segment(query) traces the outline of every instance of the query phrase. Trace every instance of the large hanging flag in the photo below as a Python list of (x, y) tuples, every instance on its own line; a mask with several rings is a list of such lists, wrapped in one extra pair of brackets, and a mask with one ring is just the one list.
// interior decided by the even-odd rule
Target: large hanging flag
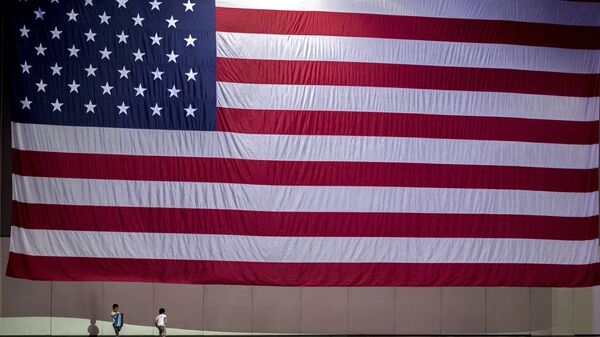
[(8, 275), (28, 279), (134, 281), (309, 286), (585, 286), (599, 283), (598, 198), (598, 119), (600, 108), (600, 3), (542, 0), (223, 0), (167, 1), (33, 0), (11, 2), (8, 53), (15, 56), (13, 75), (13, 217)]

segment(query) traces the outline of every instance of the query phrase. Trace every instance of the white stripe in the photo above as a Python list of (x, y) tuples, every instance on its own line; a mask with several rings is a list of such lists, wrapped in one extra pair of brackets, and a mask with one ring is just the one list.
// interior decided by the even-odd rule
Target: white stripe
[(12, 227), (10, 251), (15, 253), (38, 256), (155, 259), (236, 261), (240, 262), (309, 263), (434, 263), (516, 263), (580, 265), (598, 262), (598, 240), (574, 241), (514, 239), (460, 238), (417, 238), (325, 237), (267, 237), (224, 235), (181, 234), (44, 230), (34, 230)]
[(579, 193), (513, 190), (481, 189), (338, 186), (284, 186), (191, 182), (142, 181), (54, 178), (13, 175), (13, 199), (21, 202), (47, 204), (172, 208), (200, 208), (263, 211), (306, 212), (376, 212), (478, 214), (519, 214), (576, 217), (586, 217), (598, 214), (598, 192)]
[(545, 0), (377, 0), (373, 1), (357, 0), (216, 0), (216, 7), (300, 11), (314, 11), (360, 13), (391, 15), (435, 17), (473, 19), (501, 20), (587, 26), (600, 26), (600, 5), (591, 3), (579, 3), (567, 1)]
[(229, 158), (261, 160), (313, 161), (382, 162), (423, 163), (513, 166), (586, 169), (598, 167), (598, 144), (590, 145), (555, 144), (518, 142), (417, 138), (383, 137), (317, 136), (240, 134), (215, 132), (152, 130), (61, 126), (13, 123), (13, 148), (31, 151), (162, 156)]
[(588, 121), (597, 120), (600, 110), (600, 97), (569, 97), (525, 94), (417, 89), (342, 86), (288, 85), (256, 84), (217, 82), (217, 106), (222, 107), (248, 109), (291, 110), (344, 111), (433, 114), (438, 115), (504, 117), (557, 120)]
[(579, 50), (499, 44), (470, 43), (409, 40), (324, 36), (302, 36), (217, 32), (217, 57), (229, 58), (283, 60), (367, 62), (367, 63), (406, 64), (484, 68), (497, 68), (572, 73), (600, 73), (600, 50)]

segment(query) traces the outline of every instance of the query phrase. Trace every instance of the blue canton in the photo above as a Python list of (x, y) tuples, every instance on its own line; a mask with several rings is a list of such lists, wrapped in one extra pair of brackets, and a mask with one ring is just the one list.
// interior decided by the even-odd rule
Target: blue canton
[(16, 57), (20, 65), (14, 69), (14, 122), (85, 126), (189, 130), (214, 130), (216, 125), (216, 45), (214, 0), (177, 1), (117, 0), (31, 0), (15, 1), (11, 6), (12, 27)]

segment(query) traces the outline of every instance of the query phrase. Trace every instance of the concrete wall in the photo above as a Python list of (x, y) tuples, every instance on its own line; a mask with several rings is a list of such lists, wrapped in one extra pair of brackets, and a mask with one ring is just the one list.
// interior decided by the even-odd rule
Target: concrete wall
[[(122, 334), (149, 335), (156, 333), (152, 327), (152, 320), (158, 307), (165, 307), (169, 316), (170, 334), (269, 333), (336, 334), (486, 334), (600, 334), (600, 288), (566, 289), (536, 288), (296, 288), (270, 287), (180, 285), (147, 283), (61, 282), (29, 281), (2, 277), (0, 331), (2, 335), (26, 334), (61, 335), (87, 335), (89, 330), (104, 334), (113, 333), (107, 319), (113, 302), (118, 302), (125, 315), (127, 325)], [(2, 268), (6, 267), (9, 238), (2, 238)]]

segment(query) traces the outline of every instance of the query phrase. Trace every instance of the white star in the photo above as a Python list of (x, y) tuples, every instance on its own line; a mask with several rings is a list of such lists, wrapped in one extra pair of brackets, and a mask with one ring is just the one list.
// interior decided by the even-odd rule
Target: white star
[(43, 17), (45, 14), (45, 12), (40, 9), (42, 8), (38, 8), (38, 10), (36, 11), (34, 11), (35, 16), (35, 20), (39, 19), (43, 20), (44, 19)]
[(184, 38), (184, 39), (186, 42), (186, 47), (192, 45), (190, 46), (195, 46), (195, 40), (197, 40), (197, 38), (193, 38), (190, 33), (187, 38)]
[(189, 10), (193, 12), (194, 11), (193, 9), (193, 5), (194, 7), (195, 3), (191, 3), (191, 2), (192, 1), (188, 0), (187, 3), (183, 3), (183, 4), (185, 7), (185, 12), (187, 12)]
[(154, 80), (158, 79), (162, 80), (162, 74), (165, 72), (160, 71), (158, 67), (157, 67), (155, 71), (154, 72), (150, 72), (154, 75)]
[(51, 3), (59, 3), (59, 0), (51, 0)]
[(44, 83), (42, 79), (40, 79), (40, 81), (35, 85), (38, 87), (37, 91), (39, 92), (41, 91), (45, 92), (45, 87), (48, 85)]
[(126, 8), (126, 2), (127, 4), (128, 0), (116, 0), (118, 4), (118, 8), (122, 7)]
[(26, 60), (23, 65), (22, 63), (21, 65), (22, 69), (22, 73), (28, 73), (28, 74), (31, 72), (29, 71), (32, 66), (30, 64), (29, 66)]
[(122, 104), (119, 106), (116, 107), (119, 109), (119, 114), (127, 114), (127, 110), (129, 107), (124, 104), (124, 102), (122, 102)]
[(156, 34), (158, 33), (155, 33), (154, 37), (150, 36), (150, 38), (152, 41), (152, 45), (156, 44), (159, 45), (160, 45), (160, 40), (163, 39)]
[(88, 68), (84, 68), (84, 69), (87, 73), (87, 77), (91, 76), (95, 76), (93, 77), (97, 76), (95, 74), (95, 70), (96, 72), (97, 68), (93, 67), (92, 66), (90, 63)]
[(195, 117), (194, 112), (198, 109), (193, 108), (191, 104), (189, 104), (188, 108), (183, 109), (186, 111), (186, 117), (190, 116)]
[(111, 17), (112, 16), (108, 16), (107, 17), (106, 12), (102, 12), (104, 13), (102, 15), (98, 15), (98, 17), (99, 17), (101, 21), (100, 24), (106, 23), (107, 25), (109, 24), (109, 20)]
[(143, 27), (142, 22), (144, 19), (144, 18), (139, 16), (139, 12), (136, 17), (132, 17), (132, 19), (134, 22), (134, 26), (138, 25)]
[(176, 24), (179, 20), (174, 19), (172, 15), (171, 15), (170, 19), (166, 19), (167, 23), (168, 23), (168, 27), (166, 28), (172, 27), (176, 28)]
[(54, 30), (49, 32), (52, 34), (52, 39), (60, 39), (60, 35), (62, 32), (63, 31), (59, 31), (56, 26), (55, 26)]
[(69, 17), (68, 21), (72, 21), (77, 22), (77, 17), (79, 14), (75, 12), (74, 12), (73, 8), (68, 14), (67, 12), (67, 16)]
[(67, 49), (68, 50), (70, 54), (69, 57), (73, 56), (77, 58), (78, 58), (78, 53), (80, 50), (79, 48), (78, 50), (74, 44), (73, 45), (72, 47)]
[(60, 72), (63, 67), (60, 67), (56, 61), (55, 64), (55, 65), (51, 67), (50, 67), (52, 71), (52, 76), (56, 75), (61, 76), (61, 74)]
[(196, 78), (195, 78), (198, 73), (197, 72), (193, 72), (193, 70), (191, 67), (189, 73), (185, 73), (185, 74), (188, 78), (187, 77), (187, 81), (193, 80), (196, 81)]
[(131, 53), (133, 54), (135, 58), (134, 62), (139, 60), (143, 62), (143, 57), (145, 54), (146, 53), (142, 53), (138, 47), (138, 49), (136, 53)]
[(91, 27), (88, 32), (83, 34), (86, 36), (86, 41), (90, 41), (90, 40), (95, 42), (95, 36), (98, 34), (96, 33), (92, 32)]
[(111, 95), (111, 91), (113, 88), (113, 86), (110, 86), (108, 82), (105, 82), (107, 83), (103, 86), (101, 86), (101, 87), (103, 91), (102, 95), (103, 94), (106, 94)]
[(174, 54), (174, 53), (173, 49), (170, 54), (165, 54), (168, 58), (168, 63), (171, 62), (177, 63), (176, 58), (180, 55)]
[(157, 115), (161, 116), (160, 112), (163, 108), (158, 106), (157, 102), (156, 104), (155, 102), (155, 106), (150, 108), (152, 111), (152, 116)]
[(123, 30), (122, 30), (121, 34), (117, 35), (116, 35), (119, 40), (118, 43), (123, 43), (127, 44), (127, 39), (129, 36), (130, 35), (126, 35)]
[(129, 69), (128, 71), (124, 65), (123, 68), (120, 70), (116, 70), (119, 72), (120, 76), (119, 78), (123, 78), (123, 77), (128, 79), (128, 75), (130, 71)]
[(93, 6), (93, 0), (85, 0), (85, 6), (89, 5), (92, 6)]
[(154, 10), (155, 9), (160, 11), (159, 5), (160, 6), (162, 2), (156, 1), (158, 0), (154, 0), (148, 3), (152, 6), (151, 9), (152, 10)]
[(35, 50), (36, 48), (37, 54), (35, 55), (44, 55), (45, 57), (45, 50), (47, 50), (47, 48), (43, 47), (43, 46), (40, 42), (39, 46), (34, 48)]
[(178, 98), (178, 94), (181, 90), (176, 88), (174, 84), (173, 87), (171, 89), (167, 89), (168, 92), (169, 90), (169, 97), (173, 97), (174, 96)]
[(32, 102), (33, 101), (31, 101), (26, 97), (25, 96), (24, 100), (20, 101), (20, 102), (22, 105), (22, 109), (27, 109), (31, 110), (30, 106)]
[(59, 102), (57, 98), (54, 103), (50, 103), (53, 107), (53, 111), (57, 111), (55, 110), (61, 111), (61, 107), (64, 103)]
[(90, 113), (95, 113), (94, 108), (95, 110), (96, 105), (92, 103), (92, 102), (90, 99), (88, 104), (84, 104), (84, 107), (86, 107), (86, 113), (92, 112)]
[(71, 84), (67, 84), (67, 85), (70, 89), (70, 93), (74, 92), (78, 93), (78, 88), (80, 85), (75, 82), (75, 80), (73, 80), (73, 82)]
[(29, 38), (28, 33), (30, 30), (24, 25), (23, 27), (19, 29), (21, 33), (21, 37), (25, 36), (25, 37)]
[(142, 87), (141, 82), (137, 88), (134, 87), (134, 88), (135, 93), (136, 91), (135, 96), (141, 95), (143, 98), (144, 94), (144, 93), (147, 89)]
[(107, 47), (105, 47), (104, 50), (99, 50), (100, 54), (102, 55), (101, 58), (102, 59), (106, 59), (110, 60), (110, 54), (113, 52), (107, 50)]

